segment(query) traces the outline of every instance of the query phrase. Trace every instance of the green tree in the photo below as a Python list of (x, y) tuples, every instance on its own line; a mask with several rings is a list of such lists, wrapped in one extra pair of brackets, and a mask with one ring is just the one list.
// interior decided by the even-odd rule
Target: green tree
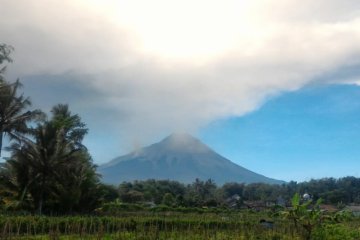
[[(11, 157), (5, 164), (5, 172), (12, 173), (9, 179), (15, 179), (18, 187), (18, 196), (25, 196), (27, 192), (31, 195), (35, 208), (40, 215), (44, 209), (48, 212), (55, 211), (71, 211), (82, 203), (89, 203), (89, 196), (85, 194), (95, 189), (98, 185), (99, 179), (95, 172), (95, 167), (92, 163), (91, 158), (86, 149), (82, 144), (82, 140), (87, 132), (85, 125), (81, 120), (79, 116), (70, 112), (67, 105), (57, 105), (52, 110), (52, 118), (39, 124), (31, 133), (31, 138), (24, 139), (20, 142), (16, 142), (9, 147), (12, 153)], [(87, 197), (87, 201), (83, 200)]]
[(213, 202), (216, 197), (215, 195), (217, 187), (215, 183), (210, 179), (204, 182), (199, 179), (195, 179), (195, 182), (187, 186), (187, 191), (185, 196), (187, 204), (190, 206), (197, 206), (199, 207), (207, 205), (207, 203), (209, 203), (213, 206)]
[(171, 193), (167, 193), (163, 196), (162, 203), (165, 205), (169, 206), (173, 206), (175, 202), (175, 198), (174, 197)]
[[(0, 157), (3, 143), (3, 136), (8, 135), (11, 141), (13, 139), (19, 140), (23, 139), (24, 135), (28, 132), (27, 124), (31, 121), (42, 116), (41, 112), (39, 110), (31, 111), (27, 110), (31, 103), (29, 98), (22, 95), (24, 94), (18, 94), (18, 89), (22, 86), (19, 80), (12, 83), (5, 81), (3, 74), (5, 72), (6, 66), (0, 67)], [(12, 47), (4, 44), (0, 44), (0, 65), (6, 62), (11, 62), (10, 54), (13, 49)]]
[(1, 66), (4, 62), (12, 62), (12, 58), (11, 60), (10, 55), (13, 49), (14, 48), (10, 46), (5, 44), (0, 44), (0, 88), (2, 87), (3, 74), (5, 72), (6, 68), (6, 66)]
[(142, 202), (144, 200), (144, 196), (142, 192), (135, 190), (131, 190), (126, 192), (121, 192), (120, 194), (120, 198), (123, 202), (128, 203), (135, 203)]
[(311, 236), (314, 229), (321, 226), (323, 222), (324, 218), (324, 214), (320, 210), (319, 206), (321, 202), (321, 198), (313, 205), (311, 200), (307, 201), (308, 202), (301, 203), (300, 195), (297, 192), (292, 199), (292, 208), (288, 210), (282, 212), (283, 217), (293, 222), (295, 226), (299, 231), (301, 228), (305, 230), (305, 239), (310, 240)]
[(55, 175), (55, 183), (52, 187), (51, 194), (49, 197), (50, 203), (48, 207), (56, 212), (85, 212), (95, 208), (99, 203), (100, 205), (102, 199), (98, 197), (99, 187), (99, 179), (96, 173), (96, 166), (92, 162), (91, 157), (85, 149), (72, 154), (72, 156), (65, 165), (60, 166), (61, 172)]
[(39, 119), (44, 115), (38, 110), (30, 111), (26, 110), (31, 104), (30, 99), (16, 93), (21, 86), (21, 84), (18, 79), (15, 83), (11, 84), (3, 81), (4, 84), (2, 88), (0, 88), (0, 157), (3, 143), (3, 137), (7, 134), (11, 141), (14, 139), (20, 141), (24, 140), (24, 136), (29, 133), (29, 129), (27, 125), (30, 122), (37, 119)]
[(228, 198), (236, 194), (240, 196), (241, 197), (243, 196), (243, 192), (246, 184), (240, 183), (230, 182), (232, 183), (226, 183), (222, 186), (221, 191), (222, 189), (223, 196), (224, 198)]
[(98, 187), (97, 195), (98, 195), (97, 199), (99, 199), (101, 204), (102, 203), (111, 202), (117, 200), (115, 199), (119, 199), (119, 193), (116, 187), (115, 186), (106, 184), (100, 183)]

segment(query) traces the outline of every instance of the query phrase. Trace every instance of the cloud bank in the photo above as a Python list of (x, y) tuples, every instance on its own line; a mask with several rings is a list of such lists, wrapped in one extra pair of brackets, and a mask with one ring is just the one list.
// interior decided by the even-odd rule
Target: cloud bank
[[(1, 0), (0, 41), (13, 45), (17, 49), (13, 55), (15, 62), (9, 69), (14, 76), (53, 75), (76, 75), (75, 80), (97, 91), (101, 103), (96, 106), (111, 109), (113, 122), (124, 136), (141, 137), (175, 131), (194, 131), (217, 119), (243, 115), (256, 109), (268, 98), (286, 91), (293, 91), (306, 85), (321, 82), (328, 83), (329, 79), (323, 77), (360, 64), (360, 2), (356, 0), (283, 1), (275, 0), (257, 1), (173, 0), (155, 0), (151, 1), (139, 0), (126, 1), (106, 0), (80, 0), (76, 1), (64, 0)], [(329, 81), (339, 83), (357, 82), (360, 78), (351, 74)]]

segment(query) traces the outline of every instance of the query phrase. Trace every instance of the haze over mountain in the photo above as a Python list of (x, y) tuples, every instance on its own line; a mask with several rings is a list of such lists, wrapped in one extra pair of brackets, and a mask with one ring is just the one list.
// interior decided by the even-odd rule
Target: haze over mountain
[(124, 156), (119, 157), (99, 167), (98, 171), (102, 175), (104, 183), (118, 184), (124, 181), (128, 181), (152, 179), (167, 179), (179, 181), (185, 183), (191, 183), (197, 178), (203, 180), (212, 179), (218, 184), (222, 184), (228, 182), (240, 182), (249, 183), (260, 182), (274, 184), (278, 184), (283, 183), (283, 181), (272, 179), (253, 172), (234, 163), (218, 154), (200, 141), (188, 134), (180, 134), (176, 133), (167, 137), (160, 142), (138, 150)]

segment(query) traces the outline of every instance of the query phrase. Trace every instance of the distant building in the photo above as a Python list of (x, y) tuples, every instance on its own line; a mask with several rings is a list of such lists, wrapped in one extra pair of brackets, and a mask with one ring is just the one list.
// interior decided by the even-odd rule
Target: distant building
[(252, 209), (257, 211), (261, 211), (267, 209), (269, 207), (267, 203), (263, 201), (244, 201), (244, 205), (249, 209)]
[(150, 201), (142, 203), (144, 204), (144, 206), (151, 208), (153, 208), (157, 206), (153, 201)]
[(239, 207), (241, 201), (241, 197), (237, 194), (235, 194), (230, 197), (226, 199), (226, 203), (228, 207), (232, 208), (236, 208)]
[(311, 195), (307, 193), (305, 193), (304, 195), (303, 193), (302, 200), (304, 201), (308, 201), (312, 199)]
[(360, 215), (360, 205), (348, 205), (350, 206), (346, 206), (344, 210), (351, 212), (354, 216), (359, 217)]
[(321, 211), (328, 212), (330, 213), (337, 212), (339, 209), (334, 206), (335, 205), (324, 204), (320, 204), (319, 207)]

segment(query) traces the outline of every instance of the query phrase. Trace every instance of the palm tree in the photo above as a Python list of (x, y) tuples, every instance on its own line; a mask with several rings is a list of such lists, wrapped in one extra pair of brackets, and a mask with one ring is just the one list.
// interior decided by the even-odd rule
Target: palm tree
[(29, 129), (26, 125), (31, 121), (42, 117), (43, 115), (40, 110), (28, 111), (25, 110), (31, 105), (30, 99), (22, 95), (18, 95), (17, 92), (21, 85), (19, 80), (11, 84), (4, 81), (0, 80), (0, 133), (0, 157), (3, 143), (3, 139), (6, 134), (11, 139), (9, 140), (15, 139), (21, 141), (26, 133), (28, 133)]
[(71, 113), (67, 104), (58, 104), (52, 108), (51, 112), (53, 116), (51, 121), (57, 129), (62, 129), (62, 133), (64, 134), (64, 139), (65, 139), (72, 143), (74, 147), (81, 148), (85, 147), (81, 143), (84, 137), (88, 132), (85, 123), (82, 122), (80, 117), (76, 114)]
[[(13, 47), (5, 44), (0, 44), (0, 65), (4, 63), (2, 62), (12, 62), (12, 59), (10, 58), (10, 54), (13, 50)], [(3, 76), (2, 75), (5, 71), (6, 70), (6, 66), (4, 66), (0, 68), (0, 80), (3, 80)], [(2, 86), (1, 85), (0, 83), (0, 89)]]
[(14, 48), (5, 44), (0, 44), (0, 157), (3, 143), (3, 139), (4, 135), (8, 135), (10, 139), (15, 139), (20, 140), (23, 136), (28, 130), (27, 125), (28, 122), (41, 115), (39, 110), (31, 111), (25, 111), (31, 104), (29, 98), (25, 98), (22, 94), (18, 97), (17, 90), (22, 86), (18, 79), (15, 83), (9, 83), (4, 79), (3, 74), (6, 70), (6, 66), (1, 66), (5, 62), (12, 62), (10, 55)]
[[(58, 105), (53, 108), (52, 112), (53, 116), (49, 121), (44, 121), (31, 131), (31, 138), (24, 139), (20, 142), (15, 142), (8, 148), (12, 153), (11, 158), (6, 162), (7, 166), (4, 172), (12, 171), (12, 179), (16, 179), (16, 186), (19, 186), (18, 191), (18, 199), (23, 199), (27, 192), (30, 194), (33, 200), (35, 208), (39, 214), (42, 214), (44, 208), (61, 211), (72, 211), (73, 207), (80, 203), (84, 196), (84, 192), (88, 191), (98, 183), (98, 177), (95, 172), (95, 165), (92, 164), (91, 158), (86, 149), (81, 142), (87, 132), (87, 128), (78, 115), (73, 115), (69, 110), (67, 105)], [(22, 166), (27, 166), (24, 172)], [(4, 182), (8, 182), (5, 178)]]
[[(51, 191), (51, 187), (55, 173), (55, 171), (59, 169), (61, 160), (65, 162), (63, 149), (66, 147), (61, 145), (59, 141), (59, 134), (50, 124), (46, 123), (44, 125), (40, 125), (32, 131), (32, 136), (35, 140), (25, 139), (20, 143), (15, 143), (10, 146), (9, 149), (12, 153), (11, 157), (7, 162), (13, 168), (19, 187), (20, 185), (19, 193), (26, 191), (30, 193), (34, 201), (35, 206), (40, 214), (42, 213), (43, 205), (48, 196)], [(27, 165), (27, 172), (20, 175), (17, 166), (21, 166), (23, 165)]]

